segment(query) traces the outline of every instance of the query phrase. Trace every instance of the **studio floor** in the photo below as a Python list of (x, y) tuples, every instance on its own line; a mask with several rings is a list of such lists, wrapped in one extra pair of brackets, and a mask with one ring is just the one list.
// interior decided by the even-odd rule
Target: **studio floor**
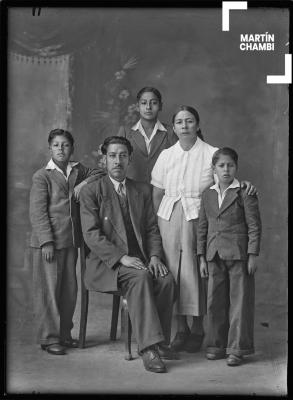
[[(112, 295), (96, 293), (90, 293), (90, 300), (86, 349), (69, 349), (67, 356), (53, 356), (42, 350), (34, 342), (34, 328), (30, 298), (26, 297), (19, 286), (8, 291), (8, 310), (6, 388), (6, 393), (75, 394), (169, 394), (250, 395), (283, 396), (287, 395), (287, 309), (281, 306), (260, 304), (256, 306), (255, 331), (255, 354), (246, 358), (245, 363), (238, 367), (227, 367), (225, 360), (209, 361), (205, 358), (204, 345), (201, 351), (194, 354), (180, 353), (180, 360), (166, 361), (168, 373), (158, 374), (145, 371), (142, 361), (137, 355), (135, 341), (133, 340), (132, 348), (135, 359), (131, 361), (124, 360), (124, 344), (120, 338), (120, 321), (118, 328), (118, 339), (114, 342), (109, 341)], [(79, 319), (79, 298), (74, 318), (73, 337), (78, 337)]]

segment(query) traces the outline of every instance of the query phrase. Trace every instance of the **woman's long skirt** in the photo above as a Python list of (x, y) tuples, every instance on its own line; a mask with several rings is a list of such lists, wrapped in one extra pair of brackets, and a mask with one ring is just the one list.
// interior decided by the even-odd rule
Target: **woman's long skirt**
[(197, 232), (197, 227), (198, 219), (194, 220), (186, 221), (181, 201), (175, 203), (169, 222), (159, 217), (158, 222), (162, 239), (166, 262), (169, 269), (172, 273), (177, 284), (178, 294), (175, 309), (176, 315), (184, 315), (201, 316), (206, 313), (206, 286), (204, 281), (200, 276), (198, 261), (196, 252)]

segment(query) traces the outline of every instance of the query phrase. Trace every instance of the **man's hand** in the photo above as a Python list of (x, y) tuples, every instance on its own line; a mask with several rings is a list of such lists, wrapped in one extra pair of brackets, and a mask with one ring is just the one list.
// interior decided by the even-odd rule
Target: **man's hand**
[(86, 184), (88, 183), (86, 181), (82, 181), (81, 183), (74, 187), (73, 194), (76, 201), (79, 201), (79, 197), (81, 188)]
[(208, 266), (204, 256), (200, 256), (200, 274), (202, 278), (208, 278), (209, 275), (208, 270)]
[(119, 262), (126, 267), (131, 268), (139, 269), (148, 270), (148, 269), (140, 259), (136, 257), (132, 257), (125, 255), (124, 256), (123, 255), (119, 261)]
[(249, 254), (248, 259), (248, 274), (253, 276), (256, 271), (257, 270), (256, 259), (257, 256), (253, 254)]
[(254, 195), (256, 194), (257, 196), (257, 191), (256, 187), (252, 185), (249, 181), (242, 181), (241, 184), (241, 188), (246, 188), (246, 190), (245, 190), (248, 195)]
[(42, 256), (45, 261), (50, 263), (53, 262), (54, 258), (54, 252), (55, 254), (54, 247), (54, 243), (52, 242), (44, 244), (41, 248)]
[(168, 270), (166, 267), (157, 256), (152, 256), (148, 265), (148, 268), (149, 270), (155, 278), (158, 278), (159, 276), (164, 277), (168, 274), (169, 271)]

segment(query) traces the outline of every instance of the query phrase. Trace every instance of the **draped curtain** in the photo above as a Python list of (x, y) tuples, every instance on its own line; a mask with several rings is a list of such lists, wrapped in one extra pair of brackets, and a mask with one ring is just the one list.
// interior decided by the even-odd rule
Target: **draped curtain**
[(81, 9), (71, 8), (67, 9), (63, 8), (41, 8), (40, 15), (36, 12), (33, 16), (33, 8), (10, 8), (8, 14), (8, 51), (19, 56), (31, 59), (34, 58), (51, 58), (75, 53), (85, 48), (88, 48), (96, 45), (99, 38), (101, 38), (103, 28), (102, 19), (102, 15), (96, 12), (92, 13), (87, 8)]

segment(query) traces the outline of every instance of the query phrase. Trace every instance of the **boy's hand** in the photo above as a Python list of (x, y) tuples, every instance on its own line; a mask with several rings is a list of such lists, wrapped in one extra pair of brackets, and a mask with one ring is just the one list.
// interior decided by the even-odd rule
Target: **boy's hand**
[(249, 254), (248, 259), (248, 273), (249, 275), (253, 275), (256, 271), (257, 270), (256, 259), (257, 256), (253, 254)]
[(253, 195), (258, 194), (257, 191), (256, 187), (253, 185), (248, 181), (242, 181), (241, 184), (241, 188), (246, 188), (246, 190), (245, 190), (248, 195)]
[(86, 181), (82, 181), (81, 183), (74, 187), (74, 189), (73, 194), (76, 201), (79, 201), (79, 197), (81, 188), (86, 184), (88, 183)]
[(202, 255), (200, 258), (200, 274), (202, 278), (208, 278), (209, 275), (208, 270), (208, 266), (206, 261), (204, 257)]
[(42, 255), (45, 261), (51, 263), (54, 259), (54, 243), (50, 242), (45, 244), (41, 247)]

